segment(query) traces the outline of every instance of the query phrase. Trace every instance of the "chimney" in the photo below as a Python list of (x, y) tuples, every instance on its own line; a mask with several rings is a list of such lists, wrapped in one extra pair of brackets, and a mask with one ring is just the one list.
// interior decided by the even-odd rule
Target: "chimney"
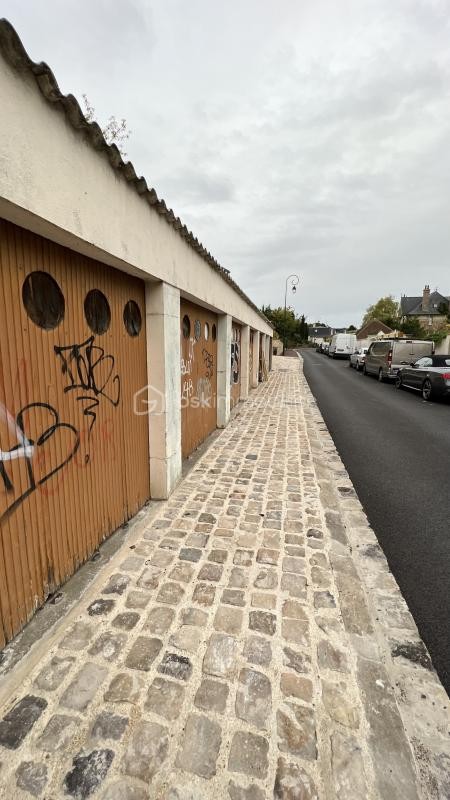
[(429, 285), (425, 285), (424, 290), (423, 288), (422, 309), (423, 311), (428, 312), (430, 309), (430, 289)]

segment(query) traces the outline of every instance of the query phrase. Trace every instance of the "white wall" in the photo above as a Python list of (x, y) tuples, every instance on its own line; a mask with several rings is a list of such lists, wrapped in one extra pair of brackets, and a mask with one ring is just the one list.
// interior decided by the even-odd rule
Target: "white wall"
[(54, 107), (42, 96), (33, 76), (16, 73), (0, 56), (0, 86), (1, 108), (0, 143), (0, 216), (66, 246), (145, 279), (162, 280), (180, 289), (183, 295), (218, 312), (225, 312), (238, 321), (271, 336), (273, 330), (244, 299), (184, 241), (180, 235), (141, 197), (131, 185), (112, 168), (105, 154), (95, 151), (80, 132), (74, 130), (59, 107)]

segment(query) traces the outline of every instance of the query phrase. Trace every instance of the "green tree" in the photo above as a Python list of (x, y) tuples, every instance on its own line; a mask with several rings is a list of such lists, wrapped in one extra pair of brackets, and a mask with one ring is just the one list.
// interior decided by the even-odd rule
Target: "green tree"
[(285, 312), (284, 307), (272, 308), (269, 306), (263, 306), (261, 310), (274, 326), (277, 337), (281, 339), (286, 347), (297, 347), (308, 340), (308, 326), (304, 315), (297, 317), (293, 309), (288, 307)]
[(364, 325), (374, 319), (378, 320), (394, 328), (398, 327), (399, 315), (399, 311), (397, 302), (392, 295), (380, 298), (375, 304), (368, 307), (364, 316), (362, 323)]
[(347, 329), (347, 331), (356, 331), (357, 329), (354, 325), (350, 325)]

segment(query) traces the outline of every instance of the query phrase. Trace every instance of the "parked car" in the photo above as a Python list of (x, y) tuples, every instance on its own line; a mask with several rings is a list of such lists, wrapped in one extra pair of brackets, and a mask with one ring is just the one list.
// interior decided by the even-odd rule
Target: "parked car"
[(349, 358), (352, 353), (356, 350), (356, 334), (350, 334), (340, 333), (334, 335), (331, 340), (328, 355), (333, 358)]
[(421, 392), (423, 399), (428, 401), (437, 397), (441, 397), (450, 396), (450, 355), (433, 355), (422, 357), (407, 367), (403, 366), (397, 373), (395, 382), (396, 388), (400, 389), (406, 387)]
[(324, 342), (322, 345), (322, 353), (328, 356), (330, 344), (328, 342)]
[(365, 357), (369, 348), (365, 347), (364, 348), (360, 348), (350, 355), (349, 366), (354, 368), (358, 371), (362, 369), (365, 361)]
[(407, 366), (421, 357), (426, 356), (432, 356), (434, 353), (434, 342), (422, 340), (391, 339), (372, 342), (366, 355), (363, 367), (363, 371), (365, 375), (376, 375), (380, 381), (395, 379), (398, 370), (404, 366)]

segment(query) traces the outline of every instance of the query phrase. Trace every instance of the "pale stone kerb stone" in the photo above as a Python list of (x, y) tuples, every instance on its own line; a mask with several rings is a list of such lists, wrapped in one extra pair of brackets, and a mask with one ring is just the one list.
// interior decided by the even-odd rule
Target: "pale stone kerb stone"
[[(180, 392), (181, 379), (180, 358), (180, 293), (178, 289), (165, 283), (154, 284), (146, 283), (146, 324), (148, 381), (147, 394), (143, 388), (143, 399), (148, 405), (150, 466), (150, 495), (156, 499), (164, 499), (168, 497), (181, 476), (182, 461), (181, 440), (181, 415)], [(139, 407), (138, 413), (145, 413), (145, 408)]]
[(231, 352), (232, 330), (232, 319), (230, 315), (227, 314), (218, 316), (217, 337), (217, 427), (224, 428), (228, 423), (230, 416), (230, 397), (231, 389), (230, 385), (231, 373)]

